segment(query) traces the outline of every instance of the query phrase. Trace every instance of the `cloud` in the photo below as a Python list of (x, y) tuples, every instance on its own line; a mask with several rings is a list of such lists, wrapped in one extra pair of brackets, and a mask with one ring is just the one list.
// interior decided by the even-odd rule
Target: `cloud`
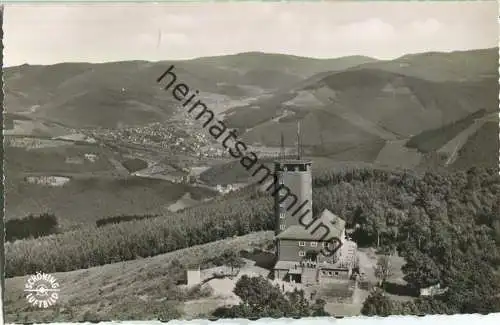
[(437, 32), (441, 29), (441, 23), (435, 19), (428, 19), (424, 21), (415, 21), (410, 24), (410, 27), (413, 32), (417, 35), (422, 36), (427, 36), (433, 34)]
[(197, 23), (197, 19), (196, 21), (193, 16), (183, 15), (177, 15), (169, 14), (161, 18), (161, 23), (165, 25), (168, 25), (174, 28), (183, 29), (195, 27)]
[(376, 18), (372, 18), (365, 21), (357, 22), (348, 24), (341, 26), (336, 29), (336, 34), (345, 35), (343, 36), (359, 40), (375, 40), (373, 41), (388, 40), (394, 38), (396, 34), (394, 27), (390, 24), (385, 22), (380, 19)]
[(335, 27), (331, 22), (325, 21), (315, 23), (311, 31), (311, 38), (315, 41), (320, 42), (346, 42), (350, 44), (362, 42), (373, 44), (373, 42), (386, 41), (394, 39), (397, 35), (393, 26), (379, 19), (373, 18), (363, 21), (359, 21), (340, 25)]
[[(242, 52), (256, 50), (320, 57), (335, 57), (349, 55), (366, 55), (388, 59), (406, 54), (430, 50), (436, 51), (491, 47), (497, 44), (498, 26), (495, 3), (491, 1), (477, 2), (433, 3), (402, 2), (396, 3), (368, 2), (316, 2), (312, 3), (282, 2), (265, 3), (261, 2), (243, 3), (221, 2), (180, 4), (74, 5), (7, 5), (4, 14), (4, 62), (7, 66), (26, 62), (45, 64), (86, 59), (83, 54), (92, 53), (93, 57), (87, 59), (96, 61), (168, 58), (177, 59)], [(161, 45), (157, 47), (159, 31), (162, 31)]]
[(169, 32), (171, 33), (162, 33), (161, 38), (161, 43), (164, 44), (180, 45), (184, 45), (189, 43), (189, 39), (185, 34), (181, 33), (175, 33)]
[(295, 15), (289, 12), (282, 12), (278, 14), (278, 19), (280, 22), (281, 23), (287, 25), (293, 23), (295, 19)]

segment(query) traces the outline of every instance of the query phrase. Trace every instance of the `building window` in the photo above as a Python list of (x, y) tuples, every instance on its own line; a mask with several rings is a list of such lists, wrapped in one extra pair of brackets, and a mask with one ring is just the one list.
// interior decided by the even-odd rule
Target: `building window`
[(328, 271), (328, 276), (332, 276), (332, 272), (330, 271)]
[(280, 229), (283, 230), (285, 229), (285, 224), (280, 224)]
[(317, 242), (312, 242), (310, 243), (311, 247), (317, 247)]
[(337, 276), (340, 274), (337, 272), (334, 273), (336, 277)]
[(300, 246), (305, 246), (305, 242), (301, 241), (297, 244)]
[(304, 257), (306, 255), (304, 251), (299, 251), (298, 255), (302, 257)]

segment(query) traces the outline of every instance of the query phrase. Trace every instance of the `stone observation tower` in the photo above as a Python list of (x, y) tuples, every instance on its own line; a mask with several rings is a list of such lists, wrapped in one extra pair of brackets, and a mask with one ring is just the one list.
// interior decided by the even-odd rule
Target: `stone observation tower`
[[(274, 170), (280, 184), (286, 186), (290, 191), (288, 194), (286, 190), (281, 190), (275, 197), (275, 202), (274, 206), (275, 210), (276, 226), (276, 235), (291, 226), (299, 225), (299, 218), (307, 212), (307, 214), (304, 218), (308, 220), (312, 219), (312, 177), (311, 172), (312, 162), (308, 160), (303, 160), (301, 156), (300, 127), (300, 121), (297, 130), (297, 154), (296, 159), (287, 159), (285, 155), (283, 134), (281, 137), (281, 156), (274, 164)], [(300, 208), (300, 210), (294, 215), (292, 214)], [(297, 199), (295, 204), (293, 194)]]
[[(348, 281), (357, 262), (357, 247), (356, 243), (346, 240), (345, 229), (345, 221), (326, 209), (314, 218), (312, 210), (312, 161), (302, 159), (300, 135), (300, 124), (298, 124), (297, 133), (297, 156), (292, 159), (285, 157), (283, 134), (281, 140), (281, 155), (274, 164), (276, 178), (279, 184), (275, 192), (274, 216), (277, 224), (275, 232), (276, 263), (273, 268), (273, 275), (274, 279), (306, 284), (315, 284), (339, 280)], [(341, 246), (332, 254), (323, 254), (323, 249), (332, 246), (331, 238), (337, 238)]]

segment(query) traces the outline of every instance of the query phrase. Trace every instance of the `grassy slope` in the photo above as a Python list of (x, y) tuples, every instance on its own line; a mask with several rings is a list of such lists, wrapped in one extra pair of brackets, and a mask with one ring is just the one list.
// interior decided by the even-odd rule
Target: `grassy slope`
[(431, 128), (435, 125), (445, 125), (480, 109), (491, 111), (497, 109), (497, 101), (498, 87), (496, 78), (488, 78), (480, 81), (436, 83), (417, 78), (391, 73), (386, 73), (379, 70), (358, 70), (356, 71), (347, 71), (332, 75), (322, 80), (328, 87), (339, 93), (337, 102), (342, 106), (353, 110), (359, 115), (376, 123), (387, 130), (403, 135), (416, 134), (418, 130), (422, 131)]
[(423, 132), (413, 137), (407, 142), (406, 146), (410, 148), (415, 148), (424, 153), (438, 150), (440, 148), (462, 131), (471, 125), (475, 119), (480, 118), (486, 114), (486, 110), (479, 110), (455, 122), (438, 129), (434, 129)]
[[(328, 111), (322, 110), (312, 110), (304, 113), (301, 119), (301, 142), (304, 148), (310, 147), (317, 155), (332, 155), (342, 151), (355, 145), (377, 141), (379, 138), (354, 125), (347, 120)], [(269, 122), (263, 123), (245, 133), (241, 138), (248, 143), (253, 143), (257, 142), (276, 147), (280, 146), (280, 135), (283, 133), (287, 146), (294, 146), (296, 140), (297, 124), (296, 120), (284, 122)]]
[[(126, 319), (130, 317), (143, 320), (155, 317), (148, 310), (148, 303), (140, 299), (139, 296), (147, 295), (152, 298), (164, 298), (165, 288), (162, 284), (166, 282), (166, 267), (172, 260), (176, 259), (180, 261), (182, 265), (195, 265), (205, 259), (218, 256), (222, 251), (229, 250), (236, 252), (255, 247), (262, 247), (270, 242), (273, 236), (273, 232), (258, 232), (244, 236), (226, 239), (202, 245), (187, 248), (149, 258), (105, 265), (88, 269), (54, 274), (62, 288), (58, 305), (59, 312), (52, 308), (46, 310), (30, 309), (25, 301), (23, 289), (26, 277), (17, 277), (6, 280), (5, 309), (8, 322), (39, 322), (74, 321), (83, 320), (83, 315), (88, 311), (104, 315), (109, 319)], [(69, 308), (74, 314), (72, 318), (69, 314)]]
[(499, 141), (499, 126), (498, 121), (489, 121), (484, 124), (475, 134), (471, 136), (459, 152), (457, 160), (451, 165), (452, 168), (463, 169), (471, 166), (495, 168), (498, 168), (499, 163), (498, 159)]

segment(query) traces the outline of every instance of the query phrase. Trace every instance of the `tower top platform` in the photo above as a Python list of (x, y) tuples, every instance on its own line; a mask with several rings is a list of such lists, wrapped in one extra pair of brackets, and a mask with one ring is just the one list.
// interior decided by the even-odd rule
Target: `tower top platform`
[(277, 164), (312, 164), (312, 160), (304, 159), (299, 159), (301, 160), (295, 159), (285, 159), (281, 160), (275, 160), (274, 163)]

